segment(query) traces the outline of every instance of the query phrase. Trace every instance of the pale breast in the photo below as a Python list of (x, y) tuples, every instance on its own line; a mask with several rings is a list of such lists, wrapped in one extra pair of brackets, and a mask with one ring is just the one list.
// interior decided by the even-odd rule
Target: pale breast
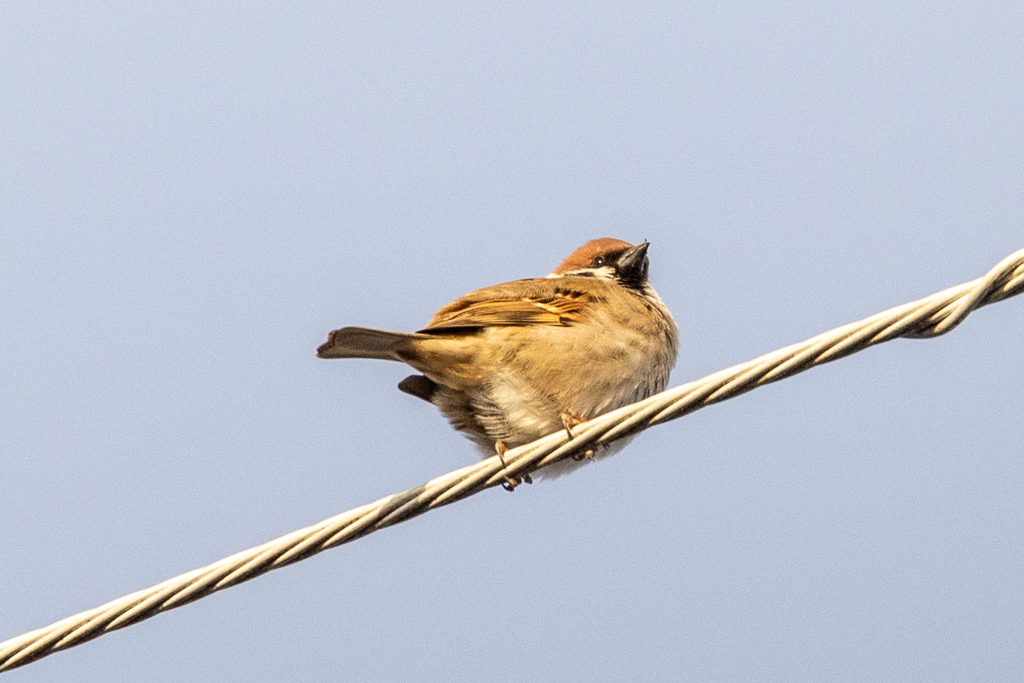
[(491, 420), (503, 440), (517, 445), (528, 442), (557, 430), (562, 426), (562, 413), (568, 412), (589, 419), (608, 411), (639, 400), (665, 388), (676, 353), (676, 331), (670, 317), (662, 317), (662, 311), (645, 309), (637, 296), (629, 295), (629, 299), (619, 305), (592, 309), (586, 318), (572, 325), (523, 328), (506, 327), (486, 329), (481, 340), (486, 348), (500, 350), (501, 357), (491, 359), (497, 369), (475, 393), (477, 402), (498, 409), (504, 420)]
[[(493, 454), (496, 440), (515, 448), (563, 428), (562, 414), (567, 413), (587, 420), (665, 389), (676, 356), (677, 334), (675, 323), (653, 289), (647, 288), (642, 295), (612, 283), (588, 278), (568, 277), (558, 281), (528, 281), (538, 297), (544, 295), (564, 308), (551, 320), (509, 321), (504, 324), (482, 324), (493, 315), (510, 316), (509, 306), (486, 308), (495, 291), (486, 290), (464, 303), (443, 308), (425, 331), (437, 333), (440, 325), (449, 336), (421, 342), (421, 357), (408, 361), (445, 388), (431, 400), (458, 429), (475, 441), (486, 455)], [(580, 466), (582, 462), (568, 461), (540, 473), (553, 477)], [(535, 316), (548, 312), (542, 306), (540, 314), (528, 307), (524, 310)], [(456, 372), (451, 363), (467, 367), (467, 372)], [(597, 458), (611, 453), (608, 449), (597, 452)]]

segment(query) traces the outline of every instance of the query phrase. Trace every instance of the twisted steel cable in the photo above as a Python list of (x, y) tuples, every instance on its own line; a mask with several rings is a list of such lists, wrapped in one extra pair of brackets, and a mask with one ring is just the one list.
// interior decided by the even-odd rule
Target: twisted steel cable
[(953, 329), (976, 308), (1014, 296), (1024, 290), (1024, 248), (1005, 258), (983, 277), (891, 309), (674, 388), (576, 426), (571, 439), (564, 430), (504, 453), (504, 463), (496, 456), (436, 478), (420, 486), (384, 498), (100, 606), (0, 643), (0, 671), (12, 669), (254, 578), (271, 571), (474, 494), (591, 448), (638, 432), (756, 388), (897, 337), (924, 338), (941, 335)]

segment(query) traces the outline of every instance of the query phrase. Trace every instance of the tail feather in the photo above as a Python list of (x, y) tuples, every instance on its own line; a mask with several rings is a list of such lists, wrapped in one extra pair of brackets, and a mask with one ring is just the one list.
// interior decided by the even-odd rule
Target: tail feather
[(387, 331), (362, 327), (344, 327), (331, 332), (327, 341), (317, 349), (317, 357), (326, 359), (343, 358), (364, 358), (405, 361), (401, 354), (404, 350), (407, 354), (414, 340), (422, 335)]

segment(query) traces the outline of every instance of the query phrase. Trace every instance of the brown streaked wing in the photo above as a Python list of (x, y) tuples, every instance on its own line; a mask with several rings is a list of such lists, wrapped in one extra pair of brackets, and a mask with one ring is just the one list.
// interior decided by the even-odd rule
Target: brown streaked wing
[(582, 313), (591, 296), (586, 292), (567, 286), (564, 280), (539, 278), (531, 280), (523, 280), (475, 291), (440, 309), (421, 332), (440, 332), (446, 330), (468, 329), (495, 326), (554, 325), (568, 326), (581, 319)]

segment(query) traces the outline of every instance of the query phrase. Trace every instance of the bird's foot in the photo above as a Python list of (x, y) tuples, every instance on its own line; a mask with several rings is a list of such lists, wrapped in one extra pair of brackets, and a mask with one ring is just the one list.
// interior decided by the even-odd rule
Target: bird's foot
[(571, 409), (567, 409), (560, 414), (560, 418), (570, 440), (574, 437), (572, 432), (572, 428), (586, 421), (585, 417), (576, 411)]
[[(506, 476), (502, 486), (506, 491), (512, 492), (520, 483), (532, 484), (533, 480), (527, 472), (517, 477)], [(503, 456), (508, 449), (505, 443), (499, 440), (495, 444), (495, 452), (502, 464), (503, 468), (508, 468)]]
[[(572, 428), (586, 421), (585, 417), (576, 411), (570, 409), (560, 413), (561, 420), (570, 440), (575, 437), (572, 432)], [(595, 451), (591, 448), (582, 453), (577, 453), (571, 456), (571, 459), (575, 461), (590, 460), (594, 460)]]

